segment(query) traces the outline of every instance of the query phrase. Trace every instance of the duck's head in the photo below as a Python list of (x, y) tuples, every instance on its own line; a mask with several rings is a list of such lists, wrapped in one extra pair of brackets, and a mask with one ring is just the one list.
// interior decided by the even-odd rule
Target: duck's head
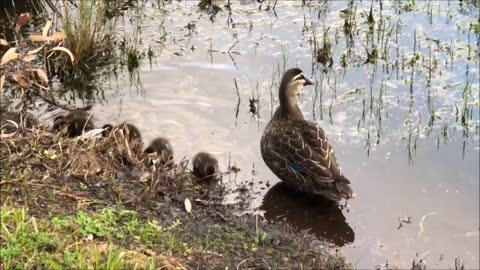
[(199, 152), (194, 156), (193, 161), (193, 171), (196, 176), (200, 178), (211, 179), (217, 178), (216, 177), (215, 173), (218, 173), (219, 167), (217, 159), (210, 154), (205, 152)]
[(156, 154), (159, 158), (160, 163), (163, 164), (172, 165), (173, 163), (173, 152), (172, 147), (168, 139), (160, 137), (159, 137), (155, 139), (150, 143), (150, 145), (143, 151), (147, 154)]
[(290, 97), (294, 97), (302, 93), (303, 87), (309, 85), (313, 85), (312, 81), (305, 77), (302, 70), (298, 68), (291, 68), (284, 73), (280, 86), (280, 95), (282, 95)]
[(95, 128), (92, 119), (91, 115), (84, 110), (76, 109), (64, 115), (59, 116), (54, 119), (53, 129), (56, 133), (65, 128), (66, 128), (66, 135), (70, 138), (80, 136), (84, 132), (90, 131)]
[(110, 124), (105, 124), (102, 128), (105, 130), (101, 133), (103, 137), (108, 137), (111, 132), (114, 131), (120, 130), (122, 131), (124, 136), (131, 142), (135, 140), (140, 141), (142, 140), (141, 134), (139, 130), (135, 125), (127, 123), (123, 123), (114, 127)]

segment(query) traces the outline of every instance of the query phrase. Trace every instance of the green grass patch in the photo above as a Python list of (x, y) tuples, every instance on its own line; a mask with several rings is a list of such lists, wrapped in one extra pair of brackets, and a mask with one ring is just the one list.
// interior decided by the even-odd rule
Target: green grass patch
[[(0, 266), (4, 269), (30, 269), (37, 268), (62, 269), (66, 267), (81, 269), (125, 269), (129, 268), (152, 269), (166, 265), (172, 265), (171, 260), (167, 261), (162, 254), (188, 251), (186, 243), (179, 241), (174, 231), (180, 225), (179, 221), (174, 221), (169, 227), (160, 227), (153, 222), (139, 223), (135, 213), (127, 210), (117, 211), (108, 207), (99, 213), (89, 213), (81, 211), (75, 215), (63, 217), (54, 217), (50, 220), (44, 219), (38, 219), (29, 215), (27, 209), (4, 206), (1, 210), (1, 231)], [(135, 242), (139, 246), (147, 246), (155, 250), (149, 256), (142, 254), (137, 251), (125, 248), (126, 244)], [(177, 262), (175, 267), (182, 267)]]

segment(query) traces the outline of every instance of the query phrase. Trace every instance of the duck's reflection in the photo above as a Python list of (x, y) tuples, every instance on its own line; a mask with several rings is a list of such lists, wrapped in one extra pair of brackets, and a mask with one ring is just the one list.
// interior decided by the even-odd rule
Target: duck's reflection
[(293, 227), (298, 230), (308, 230), (320, 239), (325, 240), (339, 247), (354, 241), (354, 232), (347, 222), (345, 217), (337, 204), (323, 198), (306, 196), (289, 190), (284, 183), (280, 182), (271, 188), (265, 196), (262, 205), (260, 209), (265, 211), (265, 219), (272, 221), (284, 220)]

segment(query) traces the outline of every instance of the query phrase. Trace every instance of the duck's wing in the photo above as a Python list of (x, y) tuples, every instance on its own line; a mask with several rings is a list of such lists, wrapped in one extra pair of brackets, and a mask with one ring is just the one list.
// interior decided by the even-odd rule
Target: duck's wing
[(350, 181), (344, 177), (341, 171), (340, 166), (336, 158), (333, 148), (329, 142), (322, 128), (320, 128), (317, 124), (313, 122), (303, 121), (297, 121), (294, 125), (299, 131), (302, 135), (305, 141), (321, 158), (325, 162), (323, 163), (332, 174), (332, 175), (336, 180), (348, 183), (350, 183)]
[(272, 133), (272, 146), (277, 153), (282, 153), (284, 158), (287, 159), (288, 165), (297, 173), (308, 176), (318, 184), (335, 182), (336, 171), (331, 167), (339, 167), (333, 154), (332, 147), (328, 142), (322, 129), (314, 123), (302, 120), (296, 121), (291, 121), (286, 125), (278, 126), (276, 131)]

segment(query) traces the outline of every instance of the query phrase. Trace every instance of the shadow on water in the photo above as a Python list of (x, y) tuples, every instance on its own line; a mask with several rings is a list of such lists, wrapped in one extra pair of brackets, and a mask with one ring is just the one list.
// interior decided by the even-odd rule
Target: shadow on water
[(347, 222), (345, 217), (337, 204), (320, 197), (312, 197), (290, 191), (284, 183), (278, 183), (269, 190), (265, 196), (262, 205), (260, 209), (265, 211), (265, 218), (270, 221), (284, 221), (293, 227), (298, 230), (308, 230), (319, 238), (340, 247), (353, 242), (355, 239), (355, 234), (353, 230)]

